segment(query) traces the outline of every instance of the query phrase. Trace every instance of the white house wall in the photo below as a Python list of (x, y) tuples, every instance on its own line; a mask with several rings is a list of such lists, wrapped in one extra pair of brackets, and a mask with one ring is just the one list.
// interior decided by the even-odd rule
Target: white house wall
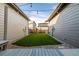
[(79, 4), (70, 4), (61, 12), (57, 22), (55, 25), (55, 27), (54, 36), (60, 40), (62, 40), (62, 41), (75, 47), (79, 47)]
[(52, 35), (52, 31), (53, 27), (56, 23), (58, 19), (60, 14), (59, 14), (53, 18), (49, 23), (49, 25), (48, 23), (49, 29), (48, 30), (50, 35)]
[(38, 27), (39, 30), (48, 30), (48, 27)]
[(29, 21), (29, 29), (35, 29), (36, 27), (36, 25), (34, 21)]
[[(17, 12), (19, 11), (16, 12), (15, 10), (8, 6), (8, 18), (7, 31), (7, 39), (12, 42), (13, 41), (17, 39), (19, 39), (27, 35), (28, 35), (28, 21)], [(26, 28), (26, 32), (24, 32), (25, 26)]]
[(30, 23), (29, 25), (29, 29), (34, 29), (33, 23)]

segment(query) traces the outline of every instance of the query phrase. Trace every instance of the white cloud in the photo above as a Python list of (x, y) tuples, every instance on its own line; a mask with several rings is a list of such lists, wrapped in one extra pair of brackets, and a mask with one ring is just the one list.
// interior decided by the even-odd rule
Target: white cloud
[(33, 13), (32, 11), (30, 16), (29, 14), (29, 18), (37, 23), (37, 24), (45, 21), (46, 19), (47, 21), (48, 15), (45, 13), (41, 13), (37, 14), (34, 10)]
[(32, 11), (28, 12), (28, 11), (25, 12), (28, 17), (32, 20), (36, 22), (36, 24), (43, 22), (45, 22), (45, 20), (47, 20), (51, 13), (52, 12), (53, 12), (54, 9), (56, 9), (57, 5), (56, 5), (52, 7), (52, 11), (45, 12), (39, 12), (39, 10), (37, 15), (37, 11)]
[(43, 22), (44, 22), (44, 19), (37, 17), (31, 16), (30, 19), (36, 22), (36, 24)]

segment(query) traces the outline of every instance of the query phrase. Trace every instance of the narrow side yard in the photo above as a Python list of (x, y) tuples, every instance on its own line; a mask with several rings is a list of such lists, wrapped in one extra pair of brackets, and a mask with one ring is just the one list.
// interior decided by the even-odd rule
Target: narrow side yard
[(49, 45), (57, 45), (62, 43), (58, 42), (55, 38), (53, 38), (46, 34), (42, 33), (33, 33), (35, 34), (31, 34), (13, 43), (13, 45), (22, 46), (36, 46)]

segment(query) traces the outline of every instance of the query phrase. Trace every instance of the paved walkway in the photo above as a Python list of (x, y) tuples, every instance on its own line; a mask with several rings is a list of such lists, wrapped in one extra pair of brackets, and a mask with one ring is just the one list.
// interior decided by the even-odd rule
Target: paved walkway
[(29, 49), (23, 48), (18, 48), (14, 49), (8, 49), (1, 52), (0, 51), (0, 56), (79, 56), (79, 49), (53, 49), (39, 48), (27, 48)]
[(58, 51), (60, 50), (55, 49), (51, 49), (39, 48), (34, 48), (30, 49), (32, 48), (26, 49), (19, 48), (17, 49), (8, 49), (4, 51), (0, 52), (0, 56), (59, 56), (64, 55), (60, 52)]

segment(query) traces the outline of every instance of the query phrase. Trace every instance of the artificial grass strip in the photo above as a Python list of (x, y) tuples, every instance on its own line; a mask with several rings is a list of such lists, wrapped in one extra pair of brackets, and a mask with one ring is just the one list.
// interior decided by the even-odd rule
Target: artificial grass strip
[(35, 46), (48, 45), (55, 45), (62, 44), (55, 39), (56, 38), (51, 37), (48, 35), (44, 33), (33, 33), (35, 34), (31, 34), (13, 43), (14, 45), (23, 46)]

